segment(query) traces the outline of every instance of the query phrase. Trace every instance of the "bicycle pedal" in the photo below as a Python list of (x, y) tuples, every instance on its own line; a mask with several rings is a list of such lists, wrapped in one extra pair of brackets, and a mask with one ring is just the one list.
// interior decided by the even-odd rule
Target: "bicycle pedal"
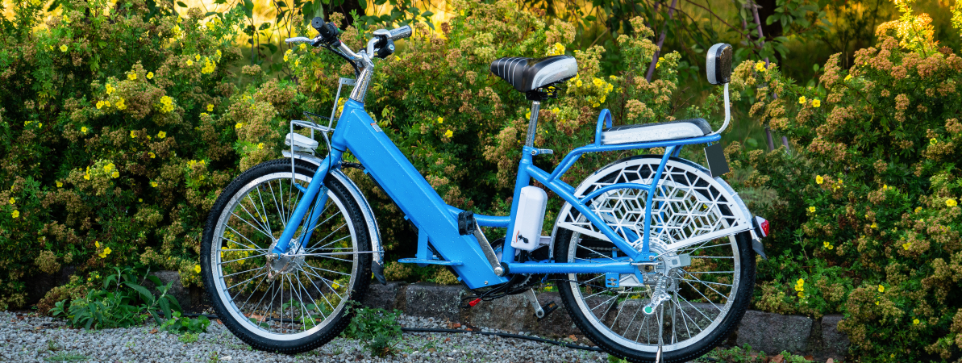
[(544, 315), (536, 320), (540, 321), (546, 318), (552, 312), (558, 309), (558, 305), (553, 301), (552, 301), (542, 305), (542, 310), (544, 311)]

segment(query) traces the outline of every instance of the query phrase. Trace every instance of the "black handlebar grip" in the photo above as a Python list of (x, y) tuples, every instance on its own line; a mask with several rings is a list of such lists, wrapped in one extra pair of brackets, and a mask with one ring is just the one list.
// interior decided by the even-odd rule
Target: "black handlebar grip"
[(325, 24), (325, 20), (321, 17), (314, 17), (311, 22), (312, 27), (315, 28), (319, 33), (321, 29)]
[(412, 28), (409, 26), (404, 26), (399, 28), (391, 30), (389, 33), (389, 37), (391, 40), (395, 40), (410, 37), (412, 34)]

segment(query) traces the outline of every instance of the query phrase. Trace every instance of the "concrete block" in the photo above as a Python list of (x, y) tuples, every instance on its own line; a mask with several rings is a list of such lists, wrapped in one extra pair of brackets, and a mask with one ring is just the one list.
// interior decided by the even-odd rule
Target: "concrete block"
[(813, 323), (812, 319), (801, 316), (792, 316), (749, 310), (745, 314), (737, 331), (736, 344), (740, 346), (748, 344), (755, 350), (759, 350), (771, 355), (786, 351), (793, 353), (803, 352), (807, 347)]

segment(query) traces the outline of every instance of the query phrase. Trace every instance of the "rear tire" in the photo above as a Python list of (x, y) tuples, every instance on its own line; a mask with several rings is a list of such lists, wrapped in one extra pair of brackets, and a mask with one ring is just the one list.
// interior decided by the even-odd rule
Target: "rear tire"
[[(733, 201), (737, 196), (728, 195), (727, 186), (711, 177), (700, 166), (684, 160), (671, 158), (667, 162), (651, 206), (646, 206), (648, 189), (617, 188), (608, 190), (592, 199), (586, 206), (602, 217), (610, 227), (637, 250), (641, 248), (646, 207), (652, 207), (650, 249), (660, 256), (651, 271), (640, 270), (638, 274), (617, 274), (619, 287), (608, 288), (605, 281), (612, 277), (605, 274), (564, 274), (556, 280), (562, 301), (577, 326), (597, 344), (611, 354), (635, 362), (652, 362), (657, 357), (659, 326), (663, 331), (663, 357), (665, 362), (685, 362), (701, 356), (722, 343), (737, 326), (751, 302), (755, 276), (755, 262), (749, 232), (732, 233), (685, 246), (694, 237), (725, 230), (749, 218)], [(609, 258), (626, 256), (582, 215), (565, 204), (556, 224), (553, 254), (556, 262), (590, 262), (589, 258)], [(579, 186), (575, 195), (584, 195), (598, 188), (619, 183), (650, 185), (661, 160), (661, 156), (638, 156), (613, 163), (593, 174)], [(650, 316), (642, 310), (651, 300), (660, 285), (667, 297)], [(665, 259), (680, 260), (690, 257), (689, 265), (669, 266)], [(659, 319), (659, 307), (664, 309), (664, 320)]]
[[(232, 333), (255, 349), (290, 354), (312, 350), (335, 338), (350, 322), (352, 315), (346, 312), (348, 301), (360, 302), (367, 290), (371, 276), (371, 252), (367, 225), (360, 208), (346, 188), (335, 178), (328, 175), (319, 194), (325, 192), (328, 198), (309, 241), (283, 271), (272, 270), (265, 257), (289, 221), (292, 210), (302, 192), (291, 186), (292, 166), (289, 158), (262, 163), (246, 171), (225, 188), (212, 208), (204, 231), (201, 249), (202, 274), (205, 286), (218, 316)], [(295, 166), (296, 183), (306, 187), (314, 175), (317, 166), (297, 160)], [(303, 234), (305, 228), (301, 227), (294, 240)]]

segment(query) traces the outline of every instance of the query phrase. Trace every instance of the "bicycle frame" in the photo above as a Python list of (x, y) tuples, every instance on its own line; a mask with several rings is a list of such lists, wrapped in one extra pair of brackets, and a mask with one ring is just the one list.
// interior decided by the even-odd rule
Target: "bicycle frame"
[[(638, 251), (622, 236), (608, 226), (600, 217), (586, 206), (587, 202), (607, 191), (620, 188), (648, 189), (647, 205), (651, 205), (653, 196), (667, 159), (678, 152), (684, 145), (710, 143), (720, 140), (720, 135), (714, 134), (696, 138), (610, 145), (601, 144), (601, 129), (604, 124), (611, 125), (611, 114), (606, 109), (599, 115), (595, 143), (571, 151), (553, 172), (549, 173), (535, 166), (532, 161), (540, 149), (524, 146), (516, 181), (510, 216), (475, 215), (479, 226), (513, 229), (521, 187), (529, 186), (531, 178), (536, 180), (561, 197), (602, 231), (626, 256), (567, 263), (547, 262), (515, 262), (514, 249), (508, 240), (504, 245), (501, 261), (510, 273), (611, 273), (630, 274), (639, 272), (639, 265), (655, 260), (655, 255), (649, 251), (651, 208), (646, 208), (642, 249)], [(322, 207), (326, 202), (326, 192), (322, 182), (331, 168), (339, 165), (344, 151), (349, 149), (375, 180), (419, 230), (419, 262), (426, 262), (428, 241), (444, 260), (436, 263), (453, 267), (462, 280), (472, 289), (507, 282), (507, 277), (496, 275), (473, 235), (459, 235), (456, 217), (461, 210), (446, 203), (390, 139), (382, 131), (366, 112), (363, 104), (354, 100), (347, 100), (332, 138), (330, 153), (319, 166), (310, 184), (305, 188), (295, 184), (304, 193), (289, 220), (301, 222), (313, 205)], [(651, 185), (620, 183), (601, 188), (581, 197), (574, 195), (575, 188), (562, 181), (561, 177), (585, 153), (651, 148), (666, 147), (664, 156)], [(289, 222), (271, 253), (283, 254), (287, 252), (291, 241), (300, 224)], [(320, 214), (315, 212), (322, 208), (313, 208), (305, 233), (301, 238), (301, 245), (310, 240), (310, 234)]]

